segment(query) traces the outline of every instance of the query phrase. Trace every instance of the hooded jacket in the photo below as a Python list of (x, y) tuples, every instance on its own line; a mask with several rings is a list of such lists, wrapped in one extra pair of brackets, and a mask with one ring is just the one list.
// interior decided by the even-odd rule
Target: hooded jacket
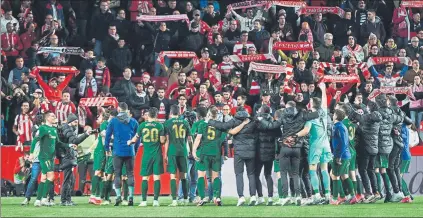
[[(303, 110), (298, 110), (294, 107), (288, 107), (283, 111), (281, 119), (277, 120), (278, 121), (270, 122), (262, 119), (259, 123), (259, 129), (267, 130), (278, 129), (280, 128), (282, 132), (282, 139), (295, 134), (299, 132), (303, 129), (305, 124), (307, 121), (315, 119), (319, 117), (318, 112), (313, 112), (309, 113)], [(296, 140), (296, 144), (290, 147), (295, 147), (302, 148), (305, 140), (302, 140), (303, 137)]]
[(397, 105), (397, 99), (393, 96), (389, 98), (392, 106), (390, 108), (393, 110), (394, 114), (398, 115), (398, 120), (395, 120), (395, 122), (393, 126), (392, 136), (393, 138), (394, 146), (399, 146), (397, 147), (403, 148), (404, 146), (404, 144), (401, 133), (402, 125), (405, 118), (405, 114)]
[(119, 70), (119, 74), (123, 71), (125, 67), (130, 66), (130, 65), (132, 61), (132, 54), (128, 47), (127, 46), (123, 46), (125, 47), (119, 48), (119, 47), (113, 50), (111, 57), (112, 62), (115, 67), (118, 68), (115, 70)]
[[(281, 134), (281, 130), (279, 129), (268, 130), (264, 128), (263, 129), (261, 125), (257, 125), (259, 126), (257, 127), (259, 131), (258, 136), (257, 151), (257, 155), (259, 159), (263, 162), (267, 161), (271, 161), (275, 159), (275, 138)], [(262, 117), (265, 121), (271, 122), (273, 119), (271, 115), (266, 113), (267, 114), (259, 114), (258, 116)]]
[(367, 20), (361, 25), (360, 33), (361, 37), (362, 40), (365, 41), (368, 39), (371, 33), (375, 34), (380, 41), (383, 42), (385, 41), (386, 34), (384, 25), (380, 18), (376, 17), (376, 19), (374, 23), (371, 22)]
[(380, 94), (380, 95), (376, 97), (376, 102), (379, 106), (379, 110), (378, 110), (382, 117), (382, 120), (380, 124), (379, 135), (378, 152), (382, 154), (388, 154), (392, 151), (393, 145), (392, 131), (394, 125), (397, 125), (402, 122), (402, 120), (400, 116), (396, 115), (392, 109), (388, 107), (387, 103), (386, 96), (385, 94)]
[(377, 111), (378, 109), (377, 104), (369, 100), (370, 113), (365, 114), (361, 115), (350, 108), (351, 113), (348, 113), (351, 120), (359, 122), (359, 125), (357, 129), (356, 136), (358, 139), (356, 147), (358, 152), (362, 151), (366, 151), (368, 154), (375, 155), (378, 153), (379, 135), (379, 131), (382, 119), (381, 114)]
[(120, 102), (124, 102), (130, 105), (129, 98), (136, 92), (135, 87), (131, 80), (126, 80), (125, 78), (116, 82), (112, 88), (110, 90), (113, 96), (117, 97), (118, 101)]
[(131, 140), (136, 134), (137, 129), (138, 125), (137, 121), (133, 118), (129, 117), (129, 115), (125, 112), (121, 112), (110, 121), (106, 131), (105, 143), (104, 144), (106, 152), (110, 151), (110, 145), (109, 145), (112, 135), (114, 136), (113, 151), (113, 155), (121, 157), (135, 156), (135, 152), (133, 144), (129, 146), (127, 145), (127, 141)]
[(386, 46), (380, 50), (380, 56), (383, 57), (395, 57), (397, 55), (398, 51), (397, 44), (396, 46), (395, 42), (392, 48), (390, 48), (387, 46)]
[[(257, 139), (256, 128), (256, 122), (251, 122), (245, 126), (239, 133), (233, 136), (234, 154), (238, 156), (243, 159), (251, 159), (256, 157), (256, 143)], [(226, 131), (239, 125), (246, 119), (248, 119), (248, 113), (245, 111), (240, 111), (235, 114), (234, 119), (227, 122), (221, 122), (213, 120), (208, 121), (210, 125), (222, 131)]]

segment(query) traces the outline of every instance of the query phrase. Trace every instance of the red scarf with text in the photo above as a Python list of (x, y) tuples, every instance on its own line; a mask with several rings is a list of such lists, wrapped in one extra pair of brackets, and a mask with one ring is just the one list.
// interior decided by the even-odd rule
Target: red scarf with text
[(164, 64), (164, 57), (166, 56), (169, 58), (192, 58), (194, 61), (194, 65), (198, 64), (199, 63), (198, 60), (196, 53), (191, 51), (161, 51), (157, 59), (158, 62), (162, 64)]
[(273, 44), (273, 50), (277, 50), (292, 51), (299, 51), (297, 50), (306, 51), (312, 51), (313, 49), (313, 43), (305, 42), (277, 42)]

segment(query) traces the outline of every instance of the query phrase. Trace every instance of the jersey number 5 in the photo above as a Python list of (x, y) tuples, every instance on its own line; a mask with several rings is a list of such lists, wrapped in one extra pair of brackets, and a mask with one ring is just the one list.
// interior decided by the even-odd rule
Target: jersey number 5
[(209, 126), (207, 132), (207, 139), (210, 140), (214, 140), (216, 135), (214, 127)]
[(172, 127), (173, 131), (174, 130), (176, 138), (181, 139), (185, 138), (186, 134), (186, 131), (183, 125), (182, 124), (178, 126), (179, 125), (175, 124)]
[(158, 142), (158, 129), (143, 129), (142, 133), (143, 137), (143, 142)]

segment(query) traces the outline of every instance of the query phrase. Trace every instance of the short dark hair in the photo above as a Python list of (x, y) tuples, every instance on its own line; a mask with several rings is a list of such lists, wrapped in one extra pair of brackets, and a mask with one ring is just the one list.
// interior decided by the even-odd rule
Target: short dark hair
[(342, 102), (341, 102), (338, 102), (337, 105), (339, 106), (340, 110), (344, 111), (346, 114), (349, 110), (348, 106), (344, 103)]
[(345, 119), (346, 115), (346, 113), (344, 111), (337, 109), (334, 111), (334, 115), (336, 116), (336, 120), (341, 121), (344, 119)]
[(213, 105), (211, 106), (210, 106), (209, 110), (213, 119), (215, 119), (217, 116), (219, 111), (217, 107)]
[(43, 120), (45, 122), (48, 115), (52, 113), (54, 114), (53, 111), (49, 111), (51, 110), (47, 111), (44, 113)]
[(278, 120), (279, 119), (283, 117), (283, 110), (281, 109), (279, 109), (275, 111), (275, 116)]
[(293, 101), (289, 101), (285, 104), (288, 106), (289, 105), (291, 107), (296, 107), (296, 103)]
[(222, 35), (220, 33), (217, 33), (213, 34), (213, 40), (216, 40), (217, 38), (217, 36)]
[(124, 102), (119, 102), (118, 106), (121, 110), (126, 111), (128, 110), (128, 105)]
[(140, 84), (143, 85), (143, 83), (139, 81), (137, 83), (136, 81), (134, 85), (136, 86)]
[(98, 60), (99, 63), (100, 61), (104, 63), (106, 63), (106, 59), (103, 57), (99, 57)]
[(199, 107), (198, 106), (196, 110), (197, 114), (197, 115), (199, 119), (204, 118), (207, 116), (207, 108), (202, 106)]
[(241, 32), (241, 35), (247, 33), (248, 35), (248, 31), (244, 30)]
[(320, 109), (322, 105), (322, 102), (320, 98), (315, 97), (311, 98), (313, 99), (313, 103), (312, 103), (311, 107), (315, 109)]
[(261, 109), (261, 112), (269, 114), (270, 112), (270, 107), (267, 105), (264, 104), (262, 105), (260, 111)]
[(180, 111), (178, 106), (174, 104), (175, 105), (171, 105), (170, 110), (170, 114), (173, 115), (179, 115), (180, 113)]
[(245, 95), (241, 95), (237, 96), (239, 97), (243, 100), (245, 101), (247, 98)]
[(178, 100), (182, 97), (186, 98), (187, 99), (186, 95), (181, 94), (183, 95), (178, 95), (177, 100)]
[(148, 111), (148, 116), (151, 118), (156, 118), (158, 113), (158, 109), (154, 107), (151, 107)]

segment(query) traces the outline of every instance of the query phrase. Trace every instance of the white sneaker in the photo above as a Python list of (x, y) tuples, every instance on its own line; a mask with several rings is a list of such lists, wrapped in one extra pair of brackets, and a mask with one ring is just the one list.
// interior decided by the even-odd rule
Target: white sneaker
[(47, 199), (48, 198), (43, 198), (41, 201), (41, 206), (50, 206), (50, 204)]
[(177, 200), (172, 200), (172, 202), (169, 206), (168, 204), (169, 207), (174, 207), (178, 206), (178, 204)]
[(49, 200), (49, 206), (55, 206), (55, 204), (54, 200)]
[(256, 204), (257, 200), (256, 196), (251, 196), (250, 199), (249, 206), (254, 206)]
[(123, 200), (121, 204), (123, 206), (128, 206), (128, 201), (127, 200)]
[(400, 191), (399, 194), (400, 194), (402, 198), (406, 198), (405, 197), (404, 193)]
[(255, 205), (259, 205), (265, 203), (265, 201), (263, 197), (259, 197), (255, 204)]
[(187, 206), (189, 205), (189, 199), (185, 199), (184, 198), (183, 203), (182, 205)]
[(159, 207), (160, 205), (158, 201), (159, 200), (154, 200), (153, 203), (153, 207)]
[(282, 198), (284, 199), (280, 199), (281, 206), (284, 206), (289, 204), (290, 202), (290, 198)]
[(205, 202), (209, 203), (212, 199), (209, 199), (209, 197), (204, 197), (206, 198), (202, 199), (204, 203)]
[(268, 197), (267, 202), (267, 204), (265, 205), (269, 206), (273, 206), (273, 201), (272, 197)]
[(41, 201), (40, 200), (36, 200), (34, 203), (34, 206), (37, 207), (41, 207)]
[(244, 205), (245, 201), (246, 202), (244, 195), (242, 198), (241, 196), (238, 200), (237, 206), (241, 206)]
[(110, 205), (110, 201), (109, 200), (106, 200), (102, 201), (101, 205)]
[(306, 199), (302, 199), (301, 206), (303, 206), (312, 205), (313, 203), (313, 199), (311, 198), (304, 198)]
[(281, 198), (277, 198), (279, 199), (272, 205), (278, 206), (279, 205), (281, 205)]
[(395, 193), (392, 195), (391, 202), (398, 202), (402, 200), (403, 198), (400, 193)]
[(141, 203), (137, 206), (142, 207), (146, 207), (147, 205), (147, 201), (141, 201)]
[(22, 201), (21, 206), (26, 206), (30, 203), (29, 202), (28, 198), (25, 198), (23, 202)]

